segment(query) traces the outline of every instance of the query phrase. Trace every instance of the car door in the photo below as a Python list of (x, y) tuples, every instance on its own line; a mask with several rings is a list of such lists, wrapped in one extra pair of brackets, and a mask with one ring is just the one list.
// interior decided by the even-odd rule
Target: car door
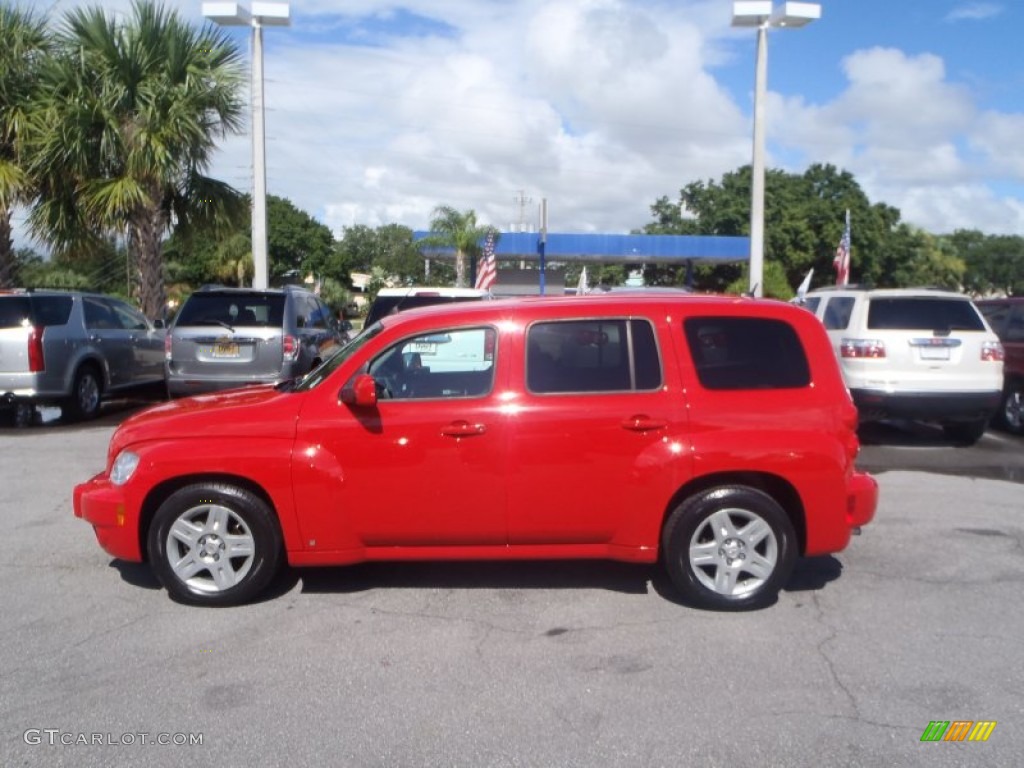
[(129, 367), (123, 372), (125, 385), (138, 385), (156, 382), (163, 379), (164, 347), (165, 332), (154, 328), (145, 316), (138, 310), (124, 302), (113, 299), (106, 299), (107, 303), (121, 327), (123, 340), (128, 350), (124, 357), (126, 362), (130, 360)]
[(689, 460), (683, 429), (681, 395), (668, 392), (661, 352), (653, 325), (647, 319), (600, 318), (533, 323), (526, 329), (525, 380), (509, 439), (509, 540), (512, 545), (582, 545), (635, 544), (649, 539), (651, 518), (661, 514), (676, 488), (683, 463)]
[(128, 332), (122, 325), (110, 302), (99, 296), (83, 296), (84, 316), (89, 342), (105, 361), (109, 388), (116, 389), (131, 383), (134, 367), (133, 351), (128, 336)]
[(294, 476), (299, 500), (319, 494), (320, 502), (307, 504), (302, 517), (303, 535), (319, 549), (336, 550), (358, 547), (395, 548), (394, 557), (404, 556), (400, 548), (456, 548), (506, 544), (505, 427), (501, 396), (505, 374), (496, 328), (480, 325), (418, 332), (368, 352), (357, 373), (370, 373), (377, 382), (379, 394), (376, 407), (347, 406), (330, 397), (304, 409), (298, 430), (298, 449), (316, 458), (295, 463)]

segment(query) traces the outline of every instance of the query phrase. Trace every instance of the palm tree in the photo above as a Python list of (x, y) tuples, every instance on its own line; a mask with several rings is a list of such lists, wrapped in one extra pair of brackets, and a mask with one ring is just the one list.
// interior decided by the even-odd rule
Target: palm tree
[(480, 254), (481, 242), (493, 228), (478, 225), (475, 211), (471, 210), (462, 213), (449, 206), (437, 206), (434, 211), (430, 224), (430, 235), (419, 242), (422, 245), (436, 247), (449, 247), (454, 249), (456, 254), (456, 286), (463, 288), (466, 284), (466, 256), (475, 257)]
[(212, 24), (198, 30), (152, 0), (135, 0), (129, 17), (119, 20), (98, 7), (68, 11), (56, 36), (58, 51), (43, 70), (38, 118), (32, 132), (32, 167), (39, 180), (39, 199), (29, 215), (32, 231), (59, 251), (73, 251), (107, 234), (123, 235), (137, 267), (139, 301), (145, 313), (156, 318), (164, 311), (163, 238), (173, 229), (234, 218), (244, 199), (229, 185), (205, 176), (217, 138), (239, 130), (244, 104), (239, 94), (245, 81), (238, 48)]
[(13, 246), (11, 223), (12, 210), (17, 206), (29, 203), (33, 196), (33, 188), (23, 154), (24, 135), (28, 119), (28, 111), (38, 79), (38, 70), (50, 47), (50, 39), (43, 19), (28, 11), (24, 11), (0, 4), (0, 289), (14, 284), (16, 261)]

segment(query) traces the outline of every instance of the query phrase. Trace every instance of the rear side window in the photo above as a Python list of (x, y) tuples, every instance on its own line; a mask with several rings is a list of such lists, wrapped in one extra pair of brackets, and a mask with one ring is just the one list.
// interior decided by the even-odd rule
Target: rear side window
[(650, 391), (660, 387), (662, 380), (661, 364), (654, 331), (648, 321), (635, 319), (594, 319), (586, 320), (536, 323), (528, 328), (526, 373), (527, 389), (535, 393)]
[(69, 296), (37, 296), (30, 298), (26, 296), (10, 296), (0, 298), (0, 328), (13, 328), (21, 326), (25, 322), (40, 326), (58, 326), (67, 324), (73, 304), (73, 298)]
[(774, 389), (802, 388), (810, 384), (810, 372), (808, 362), (798, 335), (790, 325), (780, 320), (742, 317), (691, 317), (684, 321), (684, 330), (699, 382), (704, 388), (713, 390)]
[(886, 297), (884, 298), (872, 298), (869, 303), (867, 327), (872, 330), (927, 330), (935, 332), (964, 331), (984, 331), (985, 327), (979, 314), (969, 300), (929, 297)]
[(855, 298), (851, 297), (832, 297), (826, 302), (823, 318), (823, 322), (827, 330), (843, 330), (848, 327), (853, 308), (855, 304)]
[(225, 294), (197, 292), (193, 294), (184, 304), (175, 322), (175, 326), (232, 326), (281, 327), (283, 323), (285, 296), (279, 293), (265, 294), (256, 293), (252, 294), (241, 293)]

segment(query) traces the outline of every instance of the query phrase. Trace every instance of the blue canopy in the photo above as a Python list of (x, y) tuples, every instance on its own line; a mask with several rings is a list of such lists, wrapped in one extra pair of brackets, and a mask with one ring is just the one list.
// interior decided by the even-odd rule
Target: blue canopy
[[(749, 257), (749, 238), (732, 236), (634, 235), (548, 233), (544, 250), (546, 261), (606, 261), (618, 263), (680, 263), (688, 261), (733, 262), (747, 261)], [(499, 258), (514, 258), (524, 260), (538, 260), (540, 252), (540, 233), (505, 232), (499, 235), (494, 254)], [(430, 256), (452, 256), (452, 249), (427, 248), (423, 253)], [(430, 236), (430, 232), (418, 231), (413, 233), (415, 241)]]

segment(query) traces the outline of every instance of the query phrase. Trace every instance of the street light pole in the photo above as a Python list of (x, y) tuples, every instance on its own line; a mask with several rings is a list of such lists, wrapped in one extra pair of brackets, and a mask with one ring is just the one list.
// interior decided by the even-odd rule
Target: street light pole
[(796, 2), (785, 2), (776, 10), (771, 0), (758, 0), (734, 3), (732, 25), (739, 27), (757, 27), (754, 103), (750, 227), (749, 290), (753, 296), (763, 296), (764, 248), (765, 122), (764, 112), (767, 83), (767, 30), (771, 27), (791, 28), (803, 26), (820, 17), (821, 7), (818, 3)]
[(264, 26), (288, 26), (290, 22), (290, 12), (288, 3), (252, 2), (250, 12), (236, 3), (203, 3), (203, 15), (218, 24), (229, 26), (250, 26), (252, 30), (252, 44), (253, 50), (251, 90), (253, 187), (251, 234), (254, 269), (253, 288), (264, 289), (269, 286), (269, 261), (267, 239), (267, 209), (264, 90), (263, 59), (263, 38), (262, 31)]

